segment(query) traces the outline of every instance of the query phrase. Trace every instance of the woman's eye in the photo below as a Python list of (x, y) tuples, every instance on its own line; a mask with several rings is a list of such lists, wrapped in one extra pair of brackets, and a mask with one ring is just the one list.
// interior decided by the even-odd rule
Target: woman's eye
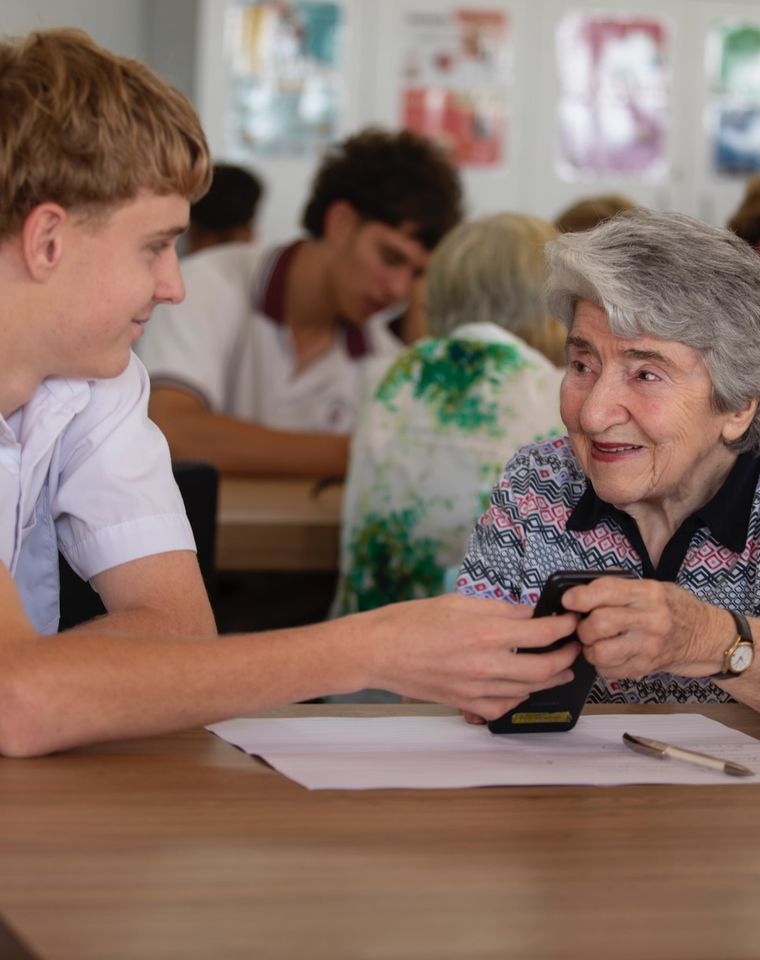
[(569, 367), (574, 371), (581, 374), (589, 372), (590, 368), (586, 364), (579, 360), (569, 360)]

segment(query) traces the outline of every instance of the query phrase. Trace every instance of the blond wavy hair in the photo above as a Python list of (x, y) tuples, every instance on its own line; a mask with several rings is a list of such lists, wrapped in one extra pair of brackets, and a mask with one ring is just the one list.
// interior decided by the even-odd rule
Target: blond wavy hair
[(162, 195), (177, 193), (192, 202), (207, 191), (211, 176), (208, 146), (197, 115), (188, 99), (138, 61), (118, 56), (97, 45), (84, 31), (64, 28), (35, 32), (18, 40), (0, 39), (0, 241), (18, 232), (29, 213), (40, 203), (52, 201), (87, 215), (101, 215), (109, 209), (134, 198), (143, 190)]

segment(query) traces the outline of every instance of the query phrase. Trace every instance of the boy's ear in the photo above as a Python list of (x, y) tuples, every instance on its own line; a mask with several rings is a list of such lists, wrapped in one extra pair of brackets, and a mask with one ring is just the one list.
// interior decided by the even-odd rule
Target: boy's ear
[(338, 200), (329, 205), (324, 215), (324, 236), (330, 239), (342, 240), (351, 234), (360, 222), (359, 214), (348, 201)]
[(57, 203), (46, 202), (34, 208), (24, 222), (21, 235), (23, 256), (30, 275), (39, 282), (44, 282), (60, 262), (63, 250), (63, 227), (68, 217), (66, 210)]

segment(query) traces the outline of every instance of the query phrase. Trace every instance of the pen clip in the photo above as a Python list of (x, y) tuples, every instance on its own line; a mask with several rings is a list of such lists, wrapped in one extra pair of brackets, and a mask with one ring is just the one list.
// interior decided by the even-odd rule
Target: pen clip
[(642, 754), (659, 759), (666, 758), (665, 745), (660, 742), (638, 737), (624, 731), (622, 738), (626, 745), (633, 750)]

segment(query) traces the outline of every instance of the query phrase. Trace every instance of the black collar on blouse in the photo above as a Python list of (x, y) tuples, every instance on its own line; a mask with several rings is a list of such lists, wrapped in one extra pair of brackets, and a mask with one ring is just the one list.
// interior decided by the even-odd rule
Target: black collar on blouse
[(579, 531), (590, 530), (604, 520), (612, 521), (620, 527), (642, 559), (645, 577), (661, 580), (675, 580), (694, 533), (702, 527), (707, 527), (718, 541), (732, 552), (742, 553), (747, 543), (750, 514), (760, 474), (760, 457), (752, 451), (739, 455), (727, 478), (712, 499), (684, 521), (665, 547), (658, 566), (654, 568), (633, 517), (597, 497), (590, 481), (570, 516), (567, 525), (568, 530)]

